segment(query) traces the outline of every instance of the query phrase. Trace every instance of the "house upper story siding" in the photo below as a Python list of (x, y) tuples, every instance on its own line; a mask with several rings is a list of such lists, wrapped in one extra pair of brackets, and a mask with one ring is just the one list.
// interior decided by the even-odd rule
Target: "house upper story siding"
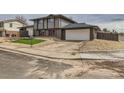
[(19, 27), (21, 27), (25, 25), (17, 21), (12, 21), (14, 22), (3, 22), (3, 26), (0, 27), (0, 29), (3, 29), (9, 31), (19, 31)]
[[(4, 29), (10, 31), (19, 31), (19, 28), (17, 27), (21, 27), (25, 25), (19, 22), (15, 22), (17, 21), (13, 22), (10, 22), (4, 23)], [(10, 27), (10, 25), (11, 25), (11, 26)]]
[(62, 28), (67, 25), (71, 23), (63, 19), (59, 19), (59, 28)]
[(47, 29), (54, 28), (61, 28), (65, 26), (66, 25), (70, 24), (70, 22), (60, 18), (54, 18), (56, 19), (52, 18), (51, 19), (47, 19), (35, 20), (34, 23), (34, 28), (35, 30), (40, 29), (46, 29), (49, 28)]

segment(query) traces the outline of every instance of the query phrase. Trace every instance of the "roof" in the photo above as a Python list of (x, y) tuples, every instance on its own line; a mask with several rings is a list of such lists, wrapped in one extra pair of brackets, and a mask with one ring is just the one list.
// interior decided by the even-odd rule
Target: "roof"
[(87, 28), (96, 27), (100, 28), (98, 26), (86, 24), (87, 23), (73, 23), (75, 24), (70, 24), (65, 26), (65, 27), (62, 28), (67, 29), (71, 29), (82, 28)]
[(27, 24), (22, 21), (17, 19), (9, 19), (7, 20), (0, 20), (0, 22), (4, 22), (5, 23), (10, 22), (17, 21), (25, 25)]
[(49, 15), (44, 17), (32, 19), (29, 20), (33, 21), (42, 19), (53, 18), (60, 18), (64, 19), (73, 23), (78, 23), (72, 19), (60, 14), (56, 15), (52, 14)]

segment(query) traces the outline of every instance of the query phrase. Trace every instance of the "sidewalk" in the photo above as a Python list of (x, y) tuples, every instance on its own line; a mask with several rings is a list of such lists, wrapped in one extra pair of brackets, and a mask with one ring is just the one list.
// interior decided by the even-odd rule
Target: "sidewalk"
[[(120, 53), (81, 53), (81, 58), (84, 59), (88, 59), (101, 60), (123, 60), (124, 58), (124, 53), (118, 54)], [(116, 55), (119, 54), (118, 56)]]
[(49, 58), (58, 59), (68, 59), (72, 60), (75, 59), (73, 60), (80, 59), (81, 59), (80, 56), (80, 54), (78, 53), (74, 55), (71, 53), (67, 53), (53, 52), (38, 50), (32, 47), (33, 48), (29, 47), (19, 47), (8, 45), (9, 46), (0, 44), (0, 48), (2, 49), (6, 49), (14, 51), (21, 52), (29, 54), (33, 54), (33, 55), (45, 57)]

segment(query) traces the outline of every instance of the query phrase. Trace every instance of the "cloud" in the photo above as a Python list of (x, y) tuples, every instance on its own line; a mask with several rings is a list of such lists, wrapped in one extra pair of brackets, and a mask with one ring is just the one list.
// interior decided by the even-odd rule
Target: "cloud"
[[(84, 23), (84, 22), (86, 23), (95, 25), (95, 24), (101, 27), (101, 28), (116, 29), (118, 31), (122, 31), (120, 32), (124, 31), (124, 14), (65, 14), (65, 16), (70, 17), (74, 20), (80, 23)], [(34, 18), (42, 17), (48, 15), (48, 14), (18, 14), (23, 16), (26, 18), (27, 18), (27, 20)], [(19, 15), (17, 14), (0, 14), (0, 20), (13, 18), (17, 15)], [(28, 20), (29, 24), (33, 24), (30, 20), (29, 22)]]
[(124, 18), (116, 18), (111, 20), (114, 22), (115, 21), (119, 21), (117, 22), (121, 21), (124, 21)]

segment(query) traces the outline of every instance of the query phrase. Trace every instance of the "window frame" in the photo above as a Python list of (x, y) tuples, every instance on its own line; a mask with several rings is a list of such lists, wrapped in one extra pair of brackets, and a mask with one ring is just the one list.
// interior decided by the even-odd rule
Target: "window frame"
[(3, 22), (1, 22), (0, 25), (0, 27), (4, 27)]
[(13, 27), (13, 23), (10, 23), (9, 27), (12, 28)]

